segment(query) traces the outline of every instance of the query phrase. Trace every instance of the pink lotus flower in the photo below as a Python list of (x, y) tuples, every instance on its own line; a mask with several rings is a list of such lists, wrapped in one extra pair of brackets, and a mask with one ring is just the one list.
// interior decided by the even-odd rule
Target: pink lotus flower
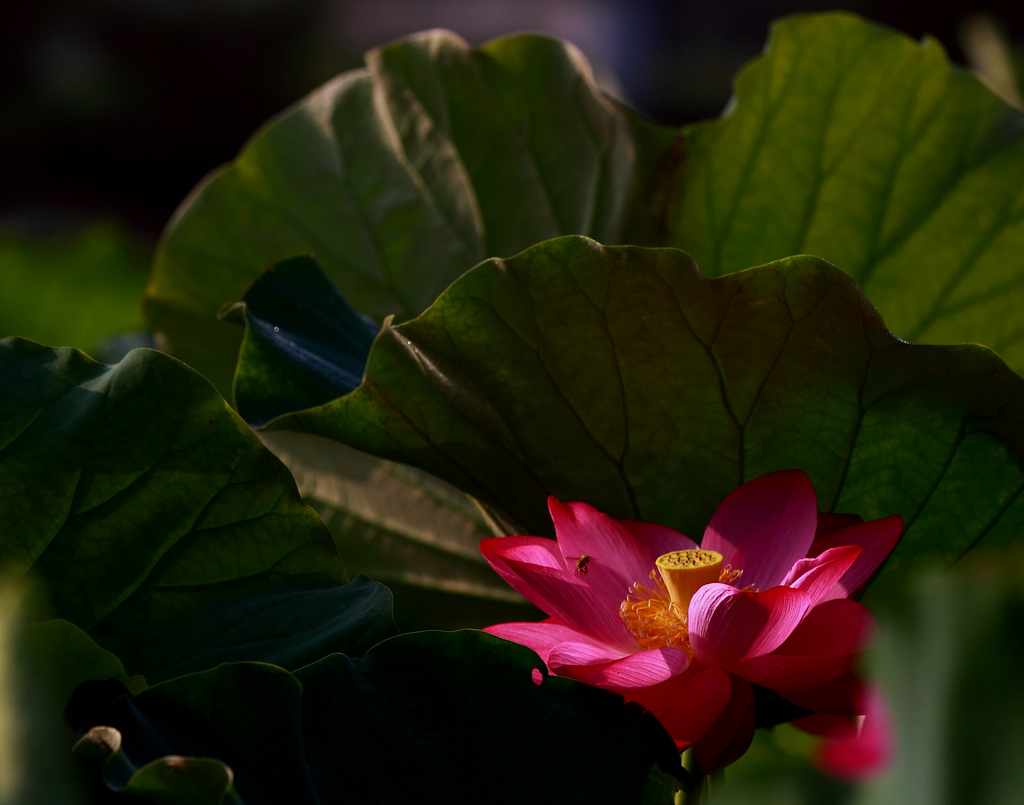
[(584, 503), (564, 503), (548, 498), (557, 541), (525, 535), (482, 540), (481, 549), (489, 564), (516, 590), (551, 616), (542, 622), (496, 624), (484, 631), (529, 647), (540, 655), (550, 672), (613, 691), (653, 712), (681, 750), (692, 746), (698, 766), (705, 774), (727, 765), (745, 752), (752, 738), (755, 716), (752, 684), (770, 688), (785, 700), (816, 713), (856, 716), (862, 690), (854, 671), (855, 660), (873, 633), (875, 620), (864, 606), (848, 597), (860, 589), (891, 551), (903, 527), (898, 516), (863, 523), (856, 517), (818, 514), (814, 489), (803, 471), (791, 470), (763, 476), (735, 489), (715, 511), (699, 546), (677, 531), (651, 523), (612, 519)]
[(817, 713), (792, 722), (800, 729), (826, 738), (815, 750), (815, 761), (820, 768), (833, 776), (855, 782), (864, 781), (885, 771), (893, 758), (892, 729), (887, 709), (879, 691), (868, 687), (863, 689), (858, 709), (864, 714), (855, 718)]

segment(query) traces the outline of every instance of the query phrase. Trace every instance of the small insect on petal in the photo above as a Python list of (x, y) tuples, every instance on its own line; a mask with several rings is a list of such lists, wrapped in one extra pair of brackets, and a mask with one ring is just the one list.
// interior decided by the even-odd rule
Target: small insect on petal
[(584, 554), (579, 557), (576, 563), (576, 568), (579, 573), (584, 575), (589, 571), (587, 566), (591, 559), (589, 555)]

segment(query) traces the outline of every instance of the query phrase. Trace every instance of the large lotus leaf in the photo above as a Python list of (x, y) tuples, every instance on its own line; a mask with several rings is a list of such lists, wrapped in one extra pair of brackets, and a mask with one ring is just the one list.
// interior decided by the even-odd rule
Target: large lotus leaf
[(487, 256), (512, 254), (537, 242), (562, 234), (580, 233), (617, 243), (630, 207), (637, 167), (633, 131), (644, 126), (603, 98), (584, 59), (572, 46), (530, 34), (499, 40), (474, 50), (451, 33), (433, 31), (368, 53), (366, 69), (347, 73), (328, 83), (259, 131), (235, 162), (203, 183), (176, 213), (157, 255), (145, 305), (149, 318), (165, 336), (167, 348), (227, 390), (241, 334), (215, 321), (220, 306), (238, 299), (265, 268), (283, 257), (312, 252), (355, 309), (380, 320), (392, 313), (402, 320), (420, 314), (454, 278)]
[(650, 716), (613, 694), (566, 679), (543, 676), (537, 684), (531, 676), (544, 666), (531, 650), (479, 632), (417, 632), (380, 643), (360, 660), (335, 654), (291, 674), (267, 664), (241, 663), (178, 678), (153, 687), (133, 699), (125, 697), (94, 717), (94, 723), (118, 730), (124, 754), (135, 767), (169, 755), (215, 758), (232, 768), (237, 793), (245, 803), (399, 802), (413, 791), (439, 792), (446, 802), (640, 802), (652, 761), (678, 769), (678, 757), (667, 735)]
[(127, 674), (120, 659), (110, 652), (102, 648), (83, 630), (69, 621), (60, 619), (48, 619), (40, 622), (26, 623), (23, 629), (22, 642), (36, 675), (49, 691), (54, 701), (63, 704), (69, 701), (76, 688), (82, 683), (92, 680), (113, 680), (132, 693), (139, 693), (147, 687), (146, 680), (140, 676)]
[(532, 619), (534, 612), (487, 566), (478, 548), (480, 540), (496, 533), (479, 508), (461, 491), (420, 470), (363, 453), (327, 438), (293, 431), (271, 431), (261, 434), (264, 441), (292, 472), (304, 500), (316, 509), (329, 528), (350, 572), (359, 572), (388, 585), (395, 598), (395, 618), (404, 631), (425, 628), (479, 628), (497, 622)]
[(507, 514), (530, 533), (550, 533), (545, 496), (587, 501), (614, 516), (658, 521), (699, 537), (716, 505), (740, 483), (770, 471), (797, 466), (807, 471), (817, 490), (821, 510), (853, 512), (867, 518), (899, 514), (907, 524), (893, 566), (926, 552), (954, 559), (977, 544), (1016, 540), (1024, 523), (1022, 402), (1024, 385), (990, 350), (976, 346), (915, 346), (893, 338), (852, 280), (815, 257), (792, 258), (717, 279), (705, 279), (688, 256), (676, 250), (602, 246), (585, 238), (569, 237), (539, 245), (510, 260), (489, 260), (460, 279), (421, 318), (384, 329), (374, 344), (362, 387), (337, 401), (275, 420), (267, 428), (306, 430), (431, 471)]
[(0, 341), (0, 470), (6, 481), (0, 500), (0, 561), (9, 572), (28, 573), (42, 582), (53, 617), (70, 621), (122, 660), (129, 673), (153, 675), (208, 653), (272, 651), (274, 660), (286, 654), (301, 663), (339, 648), (338, 638), (353, 634), (362, 645), (375, 627), (359, 623), (360, 615), (387, 620), (387, 602), (366, 585), (342, 589), (345, 573), (329, 533), (316, 514), (301, 502), (292, 477), (204, 379), (171, 357), (148, 350), (135, 350), (116, 366), (99, 365), (75, 350), (50, 348), (19, 339)]
[(773, 26), (767, 53), (738, 73), (733, 100), (721, 120), (692, 126), (684, 131), (685, 159), (667, 181), (672, 210), (667, 217), (668, 243), (689, 251), (709, 277), (797, 254), (813, 254), (829, 260), (857, 281), (897, 336), (930, 343), (981, 342), (993, 348), (1017, 371), (1024, 369), (1024, 332), (1019, 315), (1024, 299), (1024, 118), (969, 72), (949, 64), (940, 45), (930, 38), (919, 44), (898, 33), (844, 13), (786, 18)]
[[(277, 431), (263, 434), (263, 440), (292, 472), (304, 500), (315, 508), (327, 524), (350, 572), (360, 572), (384, 583), (395, 593), (399, 619), (404, 628), (478, 628), (502, 620), (523, 620), (522, 599), (497, 578), (479, 553), (478, 542), (493, 533), (480, 509), (465, 494), (428, 473), (359, 452), (337, 442), (309, 434)], [(298, 257), (283, 261), (264, 273), (246, 294), (241, 305), (246, 329), (234, 383), (236, 410), (251, 423), (264, 422), (270, 414), (310, 407), (337, 397), (359, 386), (370, 345), (379, 328), (371, 328), (346, 304), (311, 257)]]

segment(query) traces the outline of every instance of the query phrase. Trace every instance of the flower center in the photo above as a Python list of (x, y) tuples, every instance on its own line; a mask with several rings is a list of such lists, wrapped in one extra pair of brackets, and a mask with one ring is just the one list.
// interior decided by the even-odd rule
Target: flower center
[(620, 616), (627, 627), (643, 648), (650, 649), (670, 646), (682, 648), (691, 653), (689, 642), (686, 611), (673, 602), (664, 583), (656, 570), (651, 570), (650, 577), (655, 584), (650, 587), (635, 582), (630, 588), (627, 596), (620, 606)]
[(620, 616), (627, 627), (643, 648), (678, 647), (692, 654), (689, 642), (687, 615), (690, 600), (699, 588), (709, 583), (717, 582), (732, 583), (742, 574), (742, 570), (733, 570), (731, 566), (722, 567), (723, 557), (718, 552), (696, 549), (672, 552), (659, 557), (656, 562), (656, 569), (651, 572), (652, 587), (634, 583), (620, 606)]
[(660, 556), (655, 563), (660, 572), (673, 603), (677, 604), (683, 612), (687, 611), (691, 599), (698, 589), (706, 584), (718, 581), (721, 573), (723, 557), (719, 552), (697, 549), (677, 551)]

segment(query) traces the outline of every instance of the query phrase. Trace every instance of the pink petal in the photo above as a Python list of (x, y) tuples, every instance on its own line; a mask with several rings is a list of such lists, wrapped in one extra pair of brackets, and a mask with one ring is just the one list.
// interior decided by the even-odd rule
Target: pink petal
[(823, 770), (837, 777), (857, 782), (862, 782), (882, 772), (890, 764), (893, 753), (893, 732), (887, 709), (880, 693), (873, 689), (867, 689), (859, 706), (865, 714), (861, 717), (853, 719), (831, 716), (815, 716), (793, 722), (801, 728), (824, 736), (828, 739), (819, 746), (815, 754), (816, 761)]
[(743, 662), (737, 669), (737, 674), (755, 684), (773, 689), (780, 688), (788, 690), (807, 688), (835, 679), (853, 671), (857, 655), (846, 655), (815, 657), (800, 657), (768, 655)]
[(815, 540), (821, 539), (831, 533), (863, 522), (862, 518), (855, 514), (819, 512)]
[(857, 560), (839, 582), (839, 587), (843, 590), (846, 597), (852, 596), (859, 591), (896, 545), (903, 528), (902, 519), (898, 515), (853, 525), (816, 538), (807, 556), (816, 556), (829, 549), (844, 545), (860, 545), (863, 549)]
[(690, 640), (695, 657), (706, 665), (716, 665), (732, 670), (744, 660), (773, 651), (789, 637), (805, 615), (810, 605), (810, 596), (803, 591), (780, 586), (760, 592), (741, 591), (727, 584), (713, 583), (701, 587), (691, 600), (688, 613)]
[(694, 746), (694, 757), (697, 767), (706, 775), (723, 768), (736, 760), (745, 753), (752, 740), (755, 728), (755, 714), (753, 694), (750, 684), (741, 679), (731, 677), (732, 688), (729, 703), (705, 734)]
[(481, 541), (481, 550), (485, 557), (497, 554), (514, 560), (561, 570), (569, 570), (555, 541), (547, 538), (528, 536), (510, 536), (504, 537), (487, 538)]
[(782, 585), (804, 590), (811, 596), (811, 607), (821, 602), (837, 598), (846, 598), (846, 593), (838, 582), (853, 564), (862, 551), (862, 547), (855, 545), (848, 545), (827, 550), (819, 556), (798, 561), (784, 580)]
[(720, 668), (702, 668), (692, 663), (687, 672), (650, 688), (633, 692), (627, 698), (640, 704), (654, 715), (674, 740), (678, 749), (682, 751), (700, 740), (715, 723), (729, 703), (732, 693), (732, 684), (729, 673)]
[(619, 616), (619, 608), (627, 590), (617, 592), (606, 585), (596, 585), (589, 580), (589, 576), (545, 566), (517, 562), (502, 554), (499, 558), (508, 572), (510, 585), (560, 623), (610, 647), (629, 653), (638, 650), (638, 644)]
[[(547, 666), (549, 653), (558, 644), (566, 642), (586, 642), (589, 638), (584, 634), (549, 619), (541, 622), (512, 622), (485, 627), (483, 631), (496, 636), (525, 646), (536, 652)], [(609, 660), (623, 655), (605, 647), (605, 651), (609, 653)]]
[(822, 656), (863, 651), (877, 630), (877, 622), (869, 610), (861, 603), (848, 599), (836, 599), (824, 603), (812, 609), (784, 643), (778, 648), (777, 653), (806, 656)]
[(697, 545), (692, 539), (671, 528), (657, 524), (643, 521), (621, 520), (615, 521), (630, 532), (635, 539), (647, 549), (652, 567), (657, 558), (665, 554), (677, 551), (697, 549)]
[(875, 619), (863, 605), (849, 599), (836, 599), (824, 603), (810, 611), (788, 639), (772, 653), (743, 661), (736, 666), (736, 673), (756, 684), (775, 689), (809, 688), (849, 673), (876, 629)]
[(863, 686), (858, 675), (854, 671), (839, 677), (810, 687), (793, 689), (773, 688), (775, 693), (790, 702), (813, 712), (843, 715), (859, 715), (858, 704), (861, 700)]
[(564, 560), (554, 541), (538, 537), (512, 536), (488, 538), (481, 540), (479, 547), (484, 558), (503, 580), (532, 603), (551, 614), (548, 603), (530, 584), (521, 571), (524, 566), (534, 565), (564, 572)]
[(591, 643), (576, 643), (566, 642), (554, 647), (549, 656), (548, 667), (552, 673), (573, 678), (585, 683), (629, 696), (632, 691), (652, 687), (684, 672), (689, 662), (689, 657), (683, 649), (669, 647), (642, 651), (622, 658), (612, 658), (606, 649)]
[(575, 568), (582, 557), (586, 557), (586, 575), (589, 581), (613, 586), (619, 596), (619, 602), (624, 599), (629, 588), (634, 582), (647, 580), (655, 565), (648, 551), (625, 527), (586, 503), (562, 503), (553, 497), (549, 497), (548, 504), (556, 534), (558, 547), (564, 556), (567, 568)]
[(485, 559), (502, 578), (507, 583), (533, 603), (538, 603), (519, 587), (520, 576), (510, 569), (505, 559), (506, 555), (518, 562), (564, 570), (565, 566), (564, 559), (553, 540), (531, 536), (488, 537), (479, 542), (480, 550)]
[(721, 552), (725, 564), (744, 571), (739, 584), (763, 590), (779, 584), (797, 561), (806, 557), (813, 541), (818, 522), (815, 492), (807, 476), (799, 469), (765, 475), (746, 483), (731, 493), (715, 511), (702, 539), (701, 548)]
[(562, 624), (629, 652), (637, 649), (637, 643), (622, 622), (617, 612), (628, 591), (606, 575), (589, 573), (582, 574), (573, 566), (571, 570), (565, 568), (564, 559), (555, 541), (538, 537), (514, 536), (489, 538), (480, 541), (481, 552), (493, 569), (515, 590)]
[(854, 720), (858, 716), (847, 716), (824, 713), (816, 713), (793, 720), (792, 725), (807, 733), (821, 737), (833, 736), (852, 725)]

